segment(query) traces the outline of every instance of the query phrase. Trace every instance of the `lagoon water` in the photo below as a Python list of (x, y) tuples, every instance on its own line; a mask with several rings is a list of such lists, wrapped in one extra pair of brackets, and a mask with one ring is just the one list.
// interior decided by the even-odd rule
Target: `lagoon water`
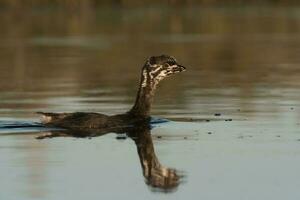
[[(300, 8), (255, 6), (233, 7), (155, 7), (145, 8), (141, 7), (133, 8), (107, 7), (97, 8), (86, 7), (75, 11), (58, 8), (36, 8), (25, 10), (1, 9), (0, 14), (0, 168), (1, 186), (0, 199), (12, 200), (103, 199), (251, 199), (284, 199), (295, 200), (300, 198), (300, 88)], [(113, 114), (125, 112), (131, 107), (136, 94), (141, 67), (149, 55), (172, 54), (181, 63), (187, 67), (187, 71), (162, 82), (156, 94), (152, 116), (169, 119), (166, 123), (157, 124), (151, 129), (150, 146), (161, 165), (176, 172), (181, 180), (171, 188), (165, 189), (147, 184), (135, 141), (129, 137), (109, 133), (99, 137), (87, 138), (63, 137), (39, 140), (35, 137), (50, 131), (43, 128), (30, 126), (18, 126), (40, 122), (36, 111), (57, 112), (71, 112), (80, 111)]]

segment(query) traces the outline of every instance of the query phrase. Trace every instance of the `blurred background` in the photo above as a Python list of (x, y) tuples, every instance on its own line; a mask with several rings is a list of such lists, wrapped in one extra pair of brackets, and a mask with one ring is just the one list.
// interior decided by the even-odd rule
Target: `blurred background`
[(160, 5), (179, 5), (183, 6), (188, 5), (214, 5), (212, 6), (219, 5), (243, 5), (247, 4), (247, 5), (251, 4), (270, 5), (297, 5), (299, 2), (296, 0), (253, 0), (249, 1), (245, 0), (224, 0), (220, 1), (214, 0), (167, 0), (163, 1), (155, 0), (146, 0), (142, 1), (134, 0), (61, 0), (63, 1), (57, 0), (46, 0), (42, 1), (38, 0), (29, 0), (25, 2), (20, 0), (1, 0), (1, 4), (4, 6), (64, 6), (70, 8), (87, 5), (92, 6), (106, 5), (127, 6), (137, 6)]
[[(276, 112), (279, 104), (283, 101), (289, 104), (299, 101), (298, 88), (300, 81), (300, 8), (297, 1), (270, 0), (266, 1), (216, 1), (212, 0), (192, 1), (180, 1), (172, 0), (163, 2), (155, 1), (106, 1), (88, 0), (40, 1), (36, 0), (26, 1), (9, 1), (1, 0), (0, 7), (0, 92), (0, 116), (33, 117), (36, 110), (63, 111), (88, 111), (98, 109), (95, 111), (114, 113), (127, 110), (134, 100), (141, 67), (150, 55), (168, 54), (172, 55), (189, 69), (186, 73), (173, 77), (161, 86), (154, 113), (160, 115), (168, 114), (164, 111), (166, 107), (185, 111), (189, 117), (196, 107), (197, 113), (204, 112), (208, 102), (224, 102), (225, 97), (237, 107), (244, 106), (251, 114), (262, 108), (257, 108), (257, 101), (275, 101), (267, 111)], [(205, 95), (209, 100), (202, 99)], [(214, 112), (210, 110), (206, 113)]]

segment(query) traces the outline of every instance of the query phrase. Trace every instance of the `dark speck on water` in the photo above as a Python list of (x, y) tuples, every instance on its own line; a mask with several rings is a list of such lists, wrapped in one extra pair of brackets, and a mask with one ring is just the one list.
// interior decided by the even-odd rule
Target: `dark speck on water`
[(207, 134), (212, 134), (212, 132), (208, 132)]
[(221, 113), (215, 113), (214, 116), (221, 116)]
[(118, 135), (117, 134), (116, 139), (120, 140), (124, 140), (128, 138), (124, 135)]

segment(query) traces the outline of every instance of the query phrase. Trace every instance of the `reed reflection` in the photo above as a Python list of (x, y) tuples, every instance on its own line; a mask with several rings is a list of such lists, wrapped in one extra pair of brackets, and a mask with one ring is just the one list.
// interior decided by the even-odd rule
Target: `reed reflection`
[(125, 134), (135, 142), (141, 166), (145, 180), (145, 183), (150, 187), (151, 191), (156, 192), (162, 192), (166, 193), (170, 192), (174, 192), (182, 182), (184, 175), (176, 169), (167, 167), (162, 165), (156, 155), (151, 135), (151, 126), (148, 124), (142, 124), (137, 126), (116, 128), (112, 129), (91, 130), (79, 130), (53, 131), (36, 137), (37, 139), (41, 139), (59, 137), (65, 137), (86, 138), (97, 137), (105, 135), (110, 133)]

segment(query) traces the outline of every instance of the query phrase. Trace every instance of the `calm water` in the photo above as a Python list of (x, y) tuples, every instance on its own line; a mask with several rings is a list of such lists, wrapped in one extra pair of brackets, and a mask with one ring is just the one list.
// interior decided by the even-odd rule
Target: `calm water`
[[(252, 7), (229, 7), (207, 8), (192, 7), (182, 8), (173, 7), (127, 8), (84, 8), (80, 10), (66, 10), (55, 8), (40, 8), (25, 10), (0, 10), (0, 16), (0, 155), (1, 199), (11, 200), (54, 199), (188, 199), (284, 199), (295, 200), (300, 198), (300, 100), (300, 7)], [(141, 67), (149, 55), (171, 54), (189, 69), (185, 72), (163, 81), (157, 93), (152, 114), (157, 117), (171, 119), (168, 123), (156, 124), (152, 130), (144, 130), (152, 135), (141, 140), (145, 148), (149, 149), (150, 160), (154, 160), (163, 176), (165, 171), (178, 178), (169, 190), (151, 186), (143, 169), (140, 143), (124, 135), (108, 134), (90, 139), (58, 138), (39, 140), (34, 138), (49, 131), (38, 127), (15, 128), (3, 126), (40, 121), (36, 111), (67, 112), (81, 111), (114, 114), (127, 111), (134, 101)]]

